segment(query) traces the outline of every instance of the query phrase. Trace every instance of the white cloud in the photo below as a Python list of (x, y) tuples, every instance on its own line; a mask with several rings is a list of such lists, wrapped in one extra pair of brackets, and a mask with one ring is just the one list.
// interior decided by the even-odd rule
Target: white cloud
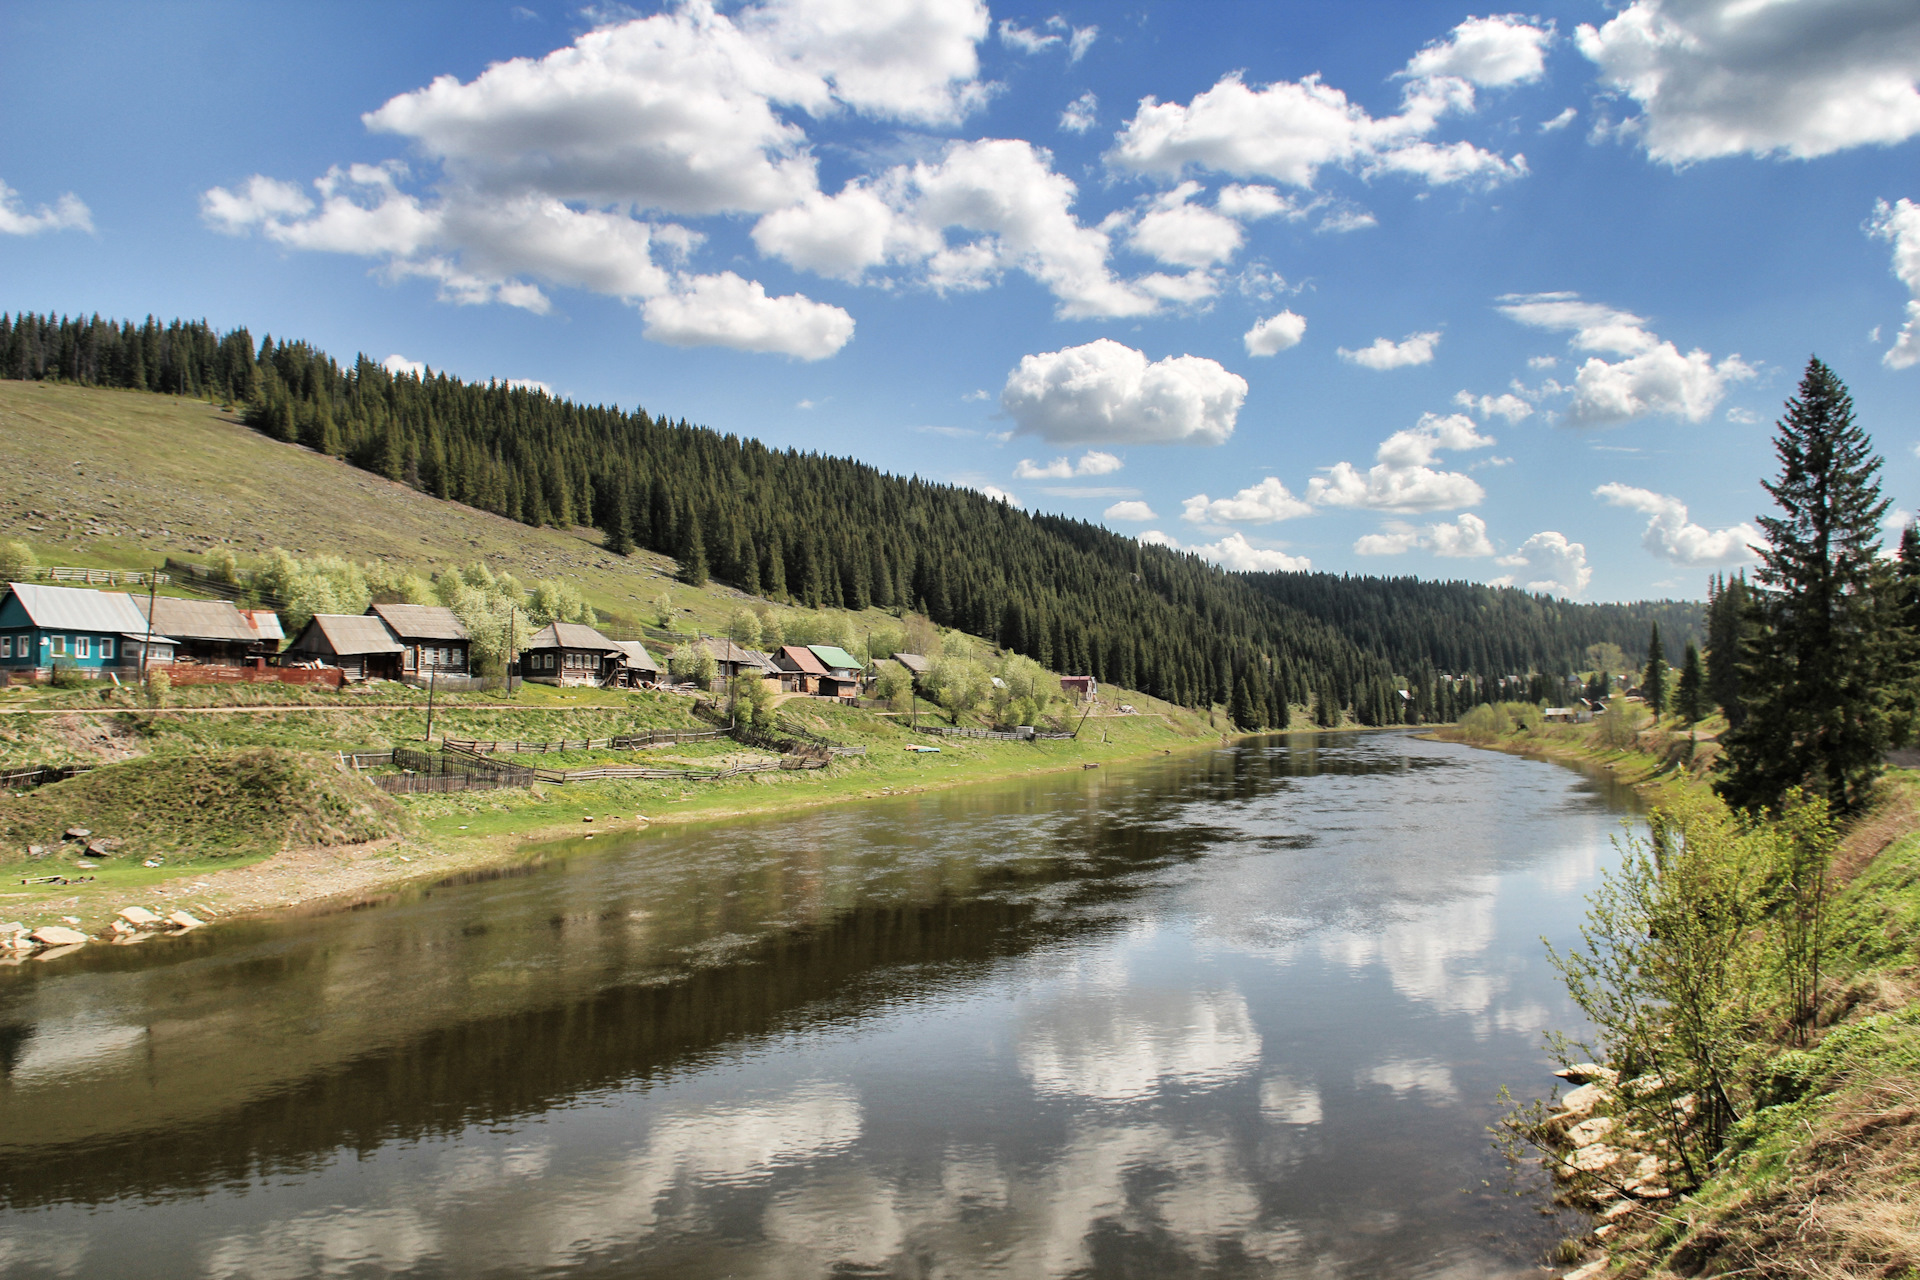
[(1437, 144), (1426, 140), (1446, 115), (1472, 113), (1476, 104), (1475, 84), (1493, 88), (1539, 77), (1541, 50), (1551, 36), (1551, 27), (1534, 27), (1510, 18), (1486, 18), (1460, 23), (1445, 41), (1422, 50), (1406, 67), (1401, 114), (1377, 119), (1316, 75), (1251, 88), (1234, 72), (1185, 104), (1144, 98), (1107, 155), (1111, 164), (1143, 172), (1176, 175), (1193, 166), (1245, 177), (1259, 175), (1301, 188), (1311, 188), (1321, 168), (1334, 165), (1363, 173), (1400, 172), (1436, 185), (1476, 181), (1490, 186), (1526, 173), (1523, 156), (1508, 159), (1465, 143)]
[(1315, 232), (1338, 234), (1369, 228), (1377, 225), (1377, 219), (1370, 213), (1363, 210), (1347, 208), (1333, 210), (1324, 216), (1315, 228)]
[(1363, 536), (1354, 543), (1354, 552), (1361, 555), (1399, 555), (1416, 548), (1430, 550), (1437, 556), (1455, 558), (1484, 557), (1494, 555), (1494, 548), (1487, 537), (1485, 521), (1471, 513), (1463, 513), (1453, 522), (1442, 522), (1427, 526), (1415, 526), (1399, 522), (1390, 523), (1381, 532)]
[(1778, 0), (1636, 0), (1602, 26), (1580, 25), (1574, 40), (1582, 53), (1598, 65), (1601, 79), (1639, 104), (1640, 114), (1625, 123), (1654, 159), (1675, 165), (1734, 154), (1814, 157), (1861, 145), (1890, 145), (1920, 134), (1920, 8), (1903, 0), (1834, 0), (1828, 3), (1785, 3)]
[(1589, 357), (1578, 369), (1566, 420), (1575, 425), (1599, 425), (1658, 413), (1699, 423), (1710, 417), (1726, 393), (1729, 383), (1753, 377), (1757, 371), (1734, 353), (1716, 363), (1708, 353), (1697, 348), (1683, 355), (1672, 342), (1659, 339), (1639, 316), (1565, 292), (1502, 296), (1500, 310), (1514, 320), (1534, 327), (1573, 332), (1572, 348), (1626, 356), (1612, 363), (1597, 355)]
[(1143, 353), (1104, 337), (1086, 345), (1026, 356), (1009, 375), (1001, 395), (1001, 405), (1022, 431), (1059, 444), (1104, 443), (1223, 443), (1232, 433), (1247, 390), (1247, 381), (1210, 359), (1186, 355), (1149, 362)]
[(1543, 134), (1555, 132), (1565, 128), (1577, 118), (1578, 112), (1576, 108), (1569, 106), (1551, 118), (1540, 123), (1537, 130)]
[(1516, 423), (1531, 415), (1533, 407), (1528, 401), (1513, 393), (1504, 393), (1496, 397), (1484, 395), (1475, 396), (1465, 389), (1456, 394), (1454, 403), (1474, 413), (1483, 421), (1495, 416), (1503, 418), (1510, 424)]
[(1138, 535), (1138, 541), (1147, 545), (1157, 545), (1192, 553), (1233, 572), (1303, 572), (1312, 568), (1308, 557), (1296, 557), (1279, 550), (1255, 547), (1239, 532), (1230, 533), (1215, 543), (1184, 545), (1159, 530), (1150, 530)]
[(1659, 557), (1681, 565), (1722, 565), (1751, 562), (1757, 558), (1750, 545), (1765, 543), (1765, 535), (1747, 522), (1714, 532), (1690, 521), (1687, 505), (1675, 497), (1619, 483), (1607, 483), (1595, 489), (1593, 494), (1611, 505), (1638, 511), (1651, 517), (1641, 540), (1646, 550)]
[(1338, 348), (1338, 354), (1345, 360), (1374, 370), (1385, 370), (1431, 363), (1440, 334), (1436, 331), (1411, 334), (1398, 344), (1384, 337), (1376, 338), (1370, 346), (1357, 350)]
[(391, 375), (409, 375), (422, 378), (428, 370), (425, 362), (410, 360), (399, 354), (390, 354), (382, 363), (382, 367)]
[(1284, 216), (1296, 220), (1305, 216), (1306, 210), (1272, 187), (1258, 184), (1229, 184), (1221, 189), (1215, 198), (1215, 208), (1228, 216), (1249, 221), (1275, 216)]
[(1377, 448), (1377, 463), (1363, 474), (1351, 462), (1339, 462), (1308, 482), (1307, 500), (1315, 506), (1335, 506), (1407, 512), (1423, 512), (1476, 505), (1485, 498), (1484, 489), (1466, 474), (1440, 471), (1431, 466), (1440, 451), (1457, 451), (1489, 447), (1497, 441), (1481, 434), (1466, 415), (1424, 415), (1415, 428), (1396, 432)]
[(1296, 345), (1303, 339), (1306, 328), (1306, 319), (1289, 310), (1284, 310), (1275, 315), (1258, 321), (1242, 336), (1247, 351), (1250, 356), (1271, 356)]
[(1063, 479), (1111, 474), (1124, 466), (1122, 460), (1110, 453), (1095, 450), (1087, 452), (1075, 462), (1063, 456), (1043, 465), (1028, 459), (1021, 459), (1014, 471), (1015, 479)]
[(19, 193), (0, 180), (0, 234), (26, 236), (35, 235), (45, 231), (72, 230), (93, 231), (90, 209), (72, 192), (61, 195), (53, 206), (41, 205), (30, 212), (21, 201)]
[(504, 385), (510, 389), (534, 391), (550, 396), (554, 394), (550, 384), (543, 381), (532, 379), (506, 379)]
[[(796, 204), (768, 214), (752, 231), (760, 251), (805, 269), (852, 280), (885, 264), (912, 267), (929, 286), (941, 291), (985, 288), (1007, 269), (1019, 269), (1047, 286), (1059, 301), (1058, 314), (1068, 318), (1136, 316), (1154, 312), (1161, 303), (1150, 289), (1116, 279), (1107, 265), (1111, 239), (1104, 229), (1079, 225), (1070, 210), (1078, 190), (1070, 179), (1053, 171), (1051, 153), (1016, 138), (952, 143), (938, 160), (899, 166), (875, 178), (851, 180), (837, 196), (812, 193)], [(977, 233), (974, 239), (949, 242), (947, 228)]]
[(1146, 502), (1135, 500), (1118, 502), (1107, 508), (1103, 514), (1103, 518), (1109, 521), (1136, 522), (1152, 521), (1159, 518)]
[(1214, 210), (1188, 203), (1201, 189), (1197, 182), (1186, 182), (1152, 199), (1147, 210), (1128, 231), (1128, 242), (1134, 250), (1168, 264), (1195, 269), (1209, 267), (1231, 258), (1241, 247), (1245, 236), (1238, 222)]
[(1556, 368), (1559, 362), (1557, 358), (1552, 356), (1535, 356), (1528, 358), (1527, 364), (1530, 369), (1539, 370), (1544, 370)]
[(979, 483), (965, 486), (995, 501), (1001, 502), (1011, 506), (1022, 506), (1020, 500), (1014, 495), (1007, 491), (989, 483)]
[(1294, 496), (1278, 478), (1267, 477), (1255, 485), (1242, 489), (1232, 497), (1214, 500), (1204, 493), (1185, 499), (1182, 519), (1195, 524), (1240, 523), (1269, 523), (1311, 514), (1312, 506)]
[(1754, 425), (1760, 421), (1759, 415), (1753, 411), (1742, 407), (1735, 406), (1728, 408), (1724, 416), (1727, 421), (1739, 425)]
[(1059, 120), (1059, 128), (1065, 131), (1078, 134), (1088, 132), (1097, 123), (1098, 98), (1092, 91), (1085, 91), (1063, 110)]
[(1063, 37), (1041, 33), (1020, 27), (1010, 19), (1002, 19), (997, 26), (998, 39), (1004, 44), (1022, 54), (1033, 55), (1063, 43)]
[[(1096, 24), (1085, 27), (1075, 27), (1070, 29), (1069, 40), (1069, 63), (1076, 63), (1084, 57), (1098, 37), (1099, 28)], [(1050, 25), (1061, 22), (1057, 17), (1050, 21)]]
[(1412, 58), (1403, 74), (1412, 77), (1458, 77), (1484, 87), (1502, 87), (1539, 80), (1544, 70), (1544, 50), (1553, 39), (1553, 23), (1535, 26), (1511, 15), (1467, 19), (1454, 28), (1445, 40), (1430, 44)]
[(675, 292), (648, 299), (644, 306), (647, 338), (674, 346), (724, 346), (742, 350), (784, 354), (811, 361), (831, 356), (850, 340), (855, 326), (852, 317), (841, 308), (813, 301), (797, 294), (770, 298), (760, 283), (729, 273), (685, 278)]
[(1888, 368), (1905, 369), (1920, 363), (1920, 207), (1905, 197), (1890, 205), (1884, 200), (1877, 202), (1869, 228), (1871, 234), (1893, 245), (1893, 273), (1909, 291), (1911, 297), (1907, 304), (1907, 320), (1882, 360)]
[(1497, 563), (1521, 571), (1491, 581), (1489, 585), (1508, 586), (1524, 586), (1525, 590), (1575, 598), (1589, 585), (1592, 575), (1583, 544), (1569, 541), (1563, 534), (1553, 531), (1543, 531), (1530, 536), (1514, 554), (1497, 558)]

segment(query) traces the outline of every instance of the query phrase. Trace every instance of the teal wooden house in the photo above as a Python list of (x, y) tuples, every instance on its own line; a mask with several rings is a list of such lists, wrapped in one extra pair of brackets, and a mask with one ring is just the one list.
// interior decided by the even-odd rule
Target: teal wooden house
[(153, 662), (172, 662), (174, 641), (165, 635), (148, 636), (148, 622), (127, 594), (27, 583), (9, 583), (0, 599), (0, 669), (11, 678), (39, 678), (60, 666), (94, 677), (140, 670), (142, 648), (151, 643)]

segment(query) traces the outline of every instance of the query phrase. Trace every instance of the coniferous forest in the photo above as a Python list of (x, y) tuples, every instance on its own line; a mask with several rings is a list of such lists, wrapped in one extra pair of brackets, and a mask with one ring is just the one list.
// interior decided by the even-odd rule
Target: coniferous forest
[(913, 609), (1064, 671), (1082, 672), (1186, 706), (1223, 704), (1242, 727), (1285, 726), (1290, 702), (1324, 716), (1344, 708), (1365, 725), (1451, 717), (1461, 708), (1499, 696), (1561, 701), (1588, 645), (1608, 642), (1634, 652), (1657, 621), (1675, 651), (1701, 636), (1701, 606), (1680, 601), (1594, 606), (1471, 583), (1311, 574), (1231, 574), (1189, 553), (1144, 545), (1085, 521), (1028, 513), (964, 488), (886, 474), (854, 460), (786, 450), (633, 409), (575, 404), (535, 390), (392, 372), (362, 355), (347, 369), (307, 343), (218, 331), (204, 322), (126, 322), (0, 314), (0, 375), (206, 398), (238, 407), (253, 428), (433, 494), (536, 526), (594, 525), (617, 554), (643, 547), (675, 557), (696, 586), (710, 575), (754, 593), (816, 607)]

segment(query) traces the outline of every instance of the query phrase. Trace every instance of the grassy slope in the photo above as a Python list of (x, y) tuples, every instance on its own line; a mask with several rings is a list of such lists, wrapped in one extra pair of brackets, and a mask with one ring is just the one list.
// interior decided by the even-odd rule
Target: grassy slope
[[(1613, 1257), (1608, 1276), (1920, 1277), (1920, 1000), (1920, 772), (1890, 770), (1873, 810), (1850, 826), (1834, 859), (1823, 1034), (1809, 1050), (1777, 1047), (1721, 1170), (1687, 1200), (1628, 1220), (1605, 1241)], [(1659, 797), (1706, 786), (1714, 745), (1703, 741), (1689, 752), (1686, 732), (1671, 720), (1656, 724), (1647, 719), (1631, 748), (1609, 748), (1592, 726), (1550, 726), (1475, 745), (1599, 764)]]

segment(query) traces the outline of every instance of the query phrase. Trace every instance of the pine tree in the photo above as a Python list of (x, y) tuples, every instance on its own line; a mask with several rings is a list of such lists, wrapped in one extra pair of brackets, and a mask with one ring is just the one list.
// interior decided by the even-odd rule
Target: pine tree
[(687, 530), (680, 559), (680, 580), (691, 586), (704, 587), (709, 579), (709, 570), (704, 541), (698, 520), (690, 512), (687, 519)]
[(1816, 358), (1811, 360), (1773, 440), (1781, 468), (1778, 480), (1762, 483), (1781, 513), (1759, 518), (1766, 536), (1751, 615), (1755, 629), (1744, 647), (1741, 671), (1744, 721), (1726, 737), (1716, 789), (1740, 807), (1772, 807), (1795, 785), (1823, 796), (1842, 814), (1857, 811), (1868, 798), (1890, 738), (1888, 689), (1902, 674), (1894, 670), (1910, 638), (1899, 614), (1891, 572), (1878, 557), (1880, 523), (1891, 503), (1880, 494), (1881, 459), (1853, 418), (1851, 398), (1833, 372)]
[(628, 493), (624, 484), (614, 483), (607, 500), (606, 527), (604, 531), (606, 549), (614, 555), (625, 557), (631, 555), (635, 548), (630, 526), (631, 516), (631, 506)]
[(1686, 647), (1675, 700), (1675, 709), (1685, 723), (1692, 725), (1705, 718), (1707, 707), (1704, 691), (1705, 678), (1697, 645), (1689, 641)]
[(1642, 696), (1657, 717), (1667, 710), (1666, 664), (1657, 621), (1651, 628), (1647, 659), (1642, 681)]
[(1706, 701), (1709, 707), (1716, 705), (1722, 709), (1731, 727), (1738, 727), (1743, 717), (1740, 676), (1741, 650), (1750, 631), (1751, 594), (1743, 573), (1719, 581), (1716, 587), (1710, 588), (1707, 620)]
[(1920, 727), (1920, 527), (1910, 522), (1903, 528), (1896, 562), (1897, 596), (1896, 608), (1905, 627), (1896, 669), (1905, 677), (1896, 682), (1891, 698), (1891, 746), (1909, 747)]

